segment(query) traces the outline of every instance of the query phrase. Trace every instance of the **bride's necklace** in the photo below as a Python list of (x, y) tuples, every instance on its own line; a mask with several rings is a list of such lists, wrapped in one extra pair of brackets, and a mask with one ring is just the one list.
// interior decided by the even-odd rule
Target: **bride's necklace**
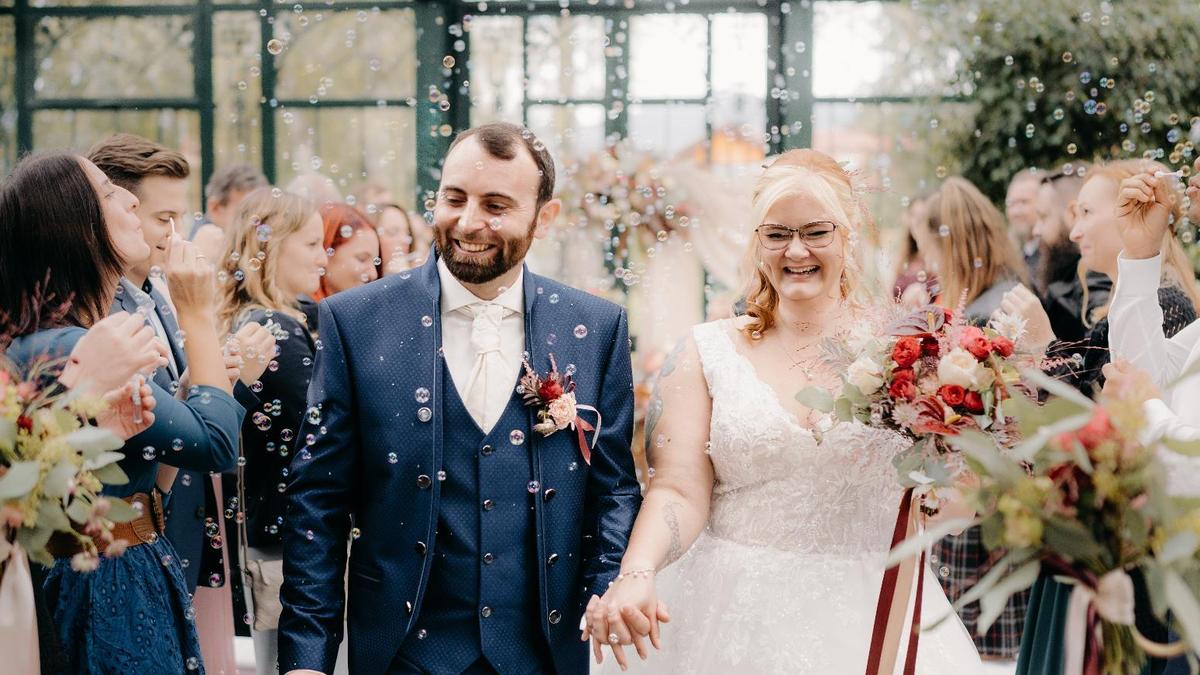
[[(814, 351), (819, 351), (821, 345), (819, 341), (807, 344), (801, 344), (790, 349), (785, 346), (786, 339), (783, 333), (777, 330), (778, 339), (776, 345), (779, 351), (783, 353), (788, 362), (791, 363), (788, 370), (793, 370), (801, 367), (814, 365), (814, 360), (812, 356)], [(802, 324), (802, 328), (807, 326), (807, 324)]]

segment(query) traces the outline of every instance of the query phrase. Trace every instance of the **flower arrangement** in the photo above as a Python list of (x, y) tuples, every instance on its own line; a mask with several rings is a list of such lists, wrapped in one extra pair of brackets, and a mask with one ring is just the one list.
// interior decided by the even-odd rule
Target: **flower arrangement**
[[(1073, 586), (1065, 634), (1065, 672), (1089, 675), (1129, 675), (1140, 671), (1148, 655), (1168, 658), (1200, 644), (1200, 507), (1194, 502), (1177, 501), (1167, 496), (1165, 472), (1159, 453), (1167, 449), (1200, 456), (1200, 446), (1145, 438), (1145, 422), (1139, 397), (1103, 395), (1097, 404), (1067, 386), (1034, 372), (1025, 376), (1056, 396), (1043, 405), (1023, 397), (1014, 397), (1008, 405), (1026, 440), (1005, 452), (993, 438), (973, 430), (949, 440), (960, 449), (980, 484), (964, 494), (979, 515), (984, 546), (1008, 552), (958, 603), (980, 602), (979, 632), (985, 632), (996, 619), (1010, 596), (1031, 586), (1044, 571)], [(1160, 645), (1142, 636), (1134, 625), (1135, 577), (1148, 591), (1151, 612), (1161, 619), (1170, 612), (1185, 642), (1174, 645)], [(971, 523), (959, 522), (936, 528), (893, 549), (892, 561), (898, 561), (951, 529)]]
[[(517, 386), (526, 406), (537, 408), (537, 421), (532, 429), (546, 437), (568, 428), (577, 429), (580, 452), (585, 462), (590, 465), (591, 451), (602, 423), (597, 410), (590, 406), (577, 404), (575, 393), (575, 383), (569, 370), (566, 374), (559, 372), (554, 356), (550, 353), (551, 370), (544, 376), (539, 376), (526, 359), (523, 363), (524, 373)], [(588, 410), (597, 413), (597, 423), (594, 427), (578, 415), (578, 410)], [(587, 442), (584, 433), (593, 431), (597, 432), (590, 447)]]
[(979, 328), (954, 319), (955, 313), (932, 305), (900, 317), (880, 335), (853, 335), (840, 350), (847, 365), (841, 391), (836, 394), (810, 387), (796, 397), (809, 408), (836, 413), (841, 420), (857, 419), (871, 425), (891, 428), (913, 441), (911, 447), (895, 459), (902, 486), (927, 489), (923, 506), (933, 512), (938, 508), (934, 488), (951, 485), (956, 474), (964, 467), (945, 441), (969, 430), (985, 431), (997, 438), (1002, 445), (1011, 445), (1016, 439), (1014, 421), (1004, 406), (1010, 387), (1021, 385), (1020, 365), (1024, 359), (1032, 363), (1036, 357), (1017, 354), (1020, 326), (999, 326), (1011, 330), (1007, 335), (995, 327)]
[[(116, 463), (125, 456), (118, 451), (124, 444), (110, 431), (96, 426), (93, 420), (105, 410), (105, 403), (98, 398), (75, 395), (56, 384), (56, 363), (43, 360), (34, 364), (23, 379), (0, 354), (0, 529), (6, 529), (34, 560), (50, 566), (54, 560), (45, 547), (55, 533), (77, 539), (84, 549), (72, 559), (72, 567), (85, 572), (99, 565), (98, 540), (108, 545), (104, 555), (117, 556), (125, 549), (121, 542), (113, 542), (111, 531), (114, 523), (132, 521), (138, 513), (123, 500), (106, 498), (99, 494), (104, 484), (123, 484), (129, 479)], [(0, 538), (0, 547), (10, 547), (8, 536)]]

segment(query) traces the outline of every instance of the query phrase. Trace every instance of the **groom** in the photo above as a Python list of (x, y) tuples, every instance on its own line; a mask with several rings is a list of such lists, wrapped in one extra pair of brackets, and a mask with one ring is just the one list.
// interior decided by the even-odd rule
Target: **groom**
[[(589, 656), (578, 632), (582, 610), (592, 594), (601, 595), (616, 575), (641, 499), (630, 451), (633, 401), (627, 318), (618, 306), (529, 272), (522, 263), (533, 239), (545, 235), (561, 206), (553, 198), (554, 164), (541, 142), (522, 127), (496, 122), (464, 131), (455, 139), (444, 162), (434, 217), (436, 252), (422, 268), (327, 298), (320, 306), (320, 338), (305, 425), (297, 435), (309, 444), (295, 456), (288, 496), (279, 645), (280, 671), (332, 671), (340, 640), (344, 605), (348, 605), (349, 665), (355, 675), (394, 673), (587, 673)], [(578, 412), (596, 431), (559, 430), (547, 436), (536, 430), (538, 406), (527, 406), (518, 383), (526, 362), (544, 380), (552, 358), (562, 375), (572, 374), (577, 402), (597, 410)], [(344, 575), (349, 538), (348, 603)]]

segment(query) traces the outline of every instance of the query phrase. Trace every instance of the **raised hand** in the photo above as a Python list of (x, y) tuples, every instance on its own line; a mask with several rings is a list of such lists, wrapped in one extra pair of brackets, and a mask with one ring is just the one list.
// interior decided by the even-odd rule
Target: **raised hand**
[(182, 321), (184, 315), (200, 313), (209, 318), (213, 315), (217, 296), (214, 268), (194, 244), (176, 236), (170, 240), (165, 274), (171, 298)]
[(1022, 317), (1026, 323), (1026, 332), (1023, 340), (1030, 351), (1042, 351), (1056, 338), (1048, 316), (1038, 297), (1030, 290), (1022, 284), (1018, 284), (1003, 296), (999, 311), (1010, 316)]
[(271, 331), (262, 325), (254, 322), (249, 322), (242, 326), (233, 337), (231, 343), (235, 345), (242, 359), (241, 372), (241, 380), (244, 384), (249, 385), (260, 379), (275, 353), (276, 341)]
[(1176, 180), (1173, 176), (1157, 176), (1149, 172), (1143, 172), (1122, 181), (1119, 187), (1117, 209), (1125, 258), (1144, 259), (1158, 255), (1164, 236), (1170, 226), (1169, 213), (1174, 203), (1174, 196), (1167, 187), (1166, 180)]
[(110, 431), (121, 440), (127, 440), (150, 427), (155, 419), (153, 411), (157, 404), (152, 389), (142, 375), (136, 375), (122, 386), (107, 392), (103, 398), (106, 405), (105, 411), (99, 414), (96, 419), (97, 425)]
[(123, 386), (137, 374), (149, 374), (168, 363), (166, 347), (157, 338), (140, 313), (117, 312), (94, 324), (76, 344), (60, 377), (60, 382), (70, 388), (83, 388), (87, 391), (102, 394)]
[(1154, 384), (1149, 374), (1135, 366), (1130, 362), (1124, 359), (1120, 359), (1107, 364), (1102, 368), (1102, 372), (1106, 379), (1102, 392), (1102, 398), (1116, 399), (1134, 401), (1141, 403), (1151, 399), (1162, 398), (1162, 394), (1158, 387)]

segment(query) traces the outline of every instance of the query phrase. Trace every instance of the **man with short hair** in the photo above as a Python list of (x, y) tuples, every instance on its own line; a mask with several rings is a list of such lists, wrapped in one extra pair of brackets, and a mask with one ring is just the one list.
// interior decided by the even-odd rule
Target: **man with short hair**
[(225, 166), (216, 170), (210, 178), (205, 188), (206, 200), (206, 222), (198, 223), (193, 230), (191, 238), (203, 254), (216, 261), (223, 255), (226, 243), (226, 235), (233, 217), (243, 198), (255, 189), (268, 185), (266, 177), (257, 169), (247, 164), (239, 163)]
[[(555, 166), (542, 144), (526, 128), (495, 122), (460, 133), (445, 158), (434, 216), (435, 250), (421, 268), (329, 297), (320, 304), (321, 351), (317, 352), (303, 437), (308, 445), (293, 464), (284, 534), (284, 576), (279, 638), (280, 672), (332, 672), (347, 608), (350, 672), (363, 675), (391, 673), (588, 673), (588, 647), (578, 633), (586, 602), (616, 578), (641, 499), (630, 448), (633, 416), (632, 378), (626, 313), (612, 303), (531, 273), (523, 263), (531, 244), (551, 227), (562, 205), (553, 197)], [(347, 601), (345, 540), (351, 539)]]
[(1015, 240), (1020, 247), (1031, 277), (1037, 274), (1039, 261), (1038, 241), (1033, 232), (1033, 228), (1037, 221), (1036, 202), (1042, 176), (1038, 169), (1023, 169), (1013, 176), (1008, 187), (1005, 203), (1005, 213)]

